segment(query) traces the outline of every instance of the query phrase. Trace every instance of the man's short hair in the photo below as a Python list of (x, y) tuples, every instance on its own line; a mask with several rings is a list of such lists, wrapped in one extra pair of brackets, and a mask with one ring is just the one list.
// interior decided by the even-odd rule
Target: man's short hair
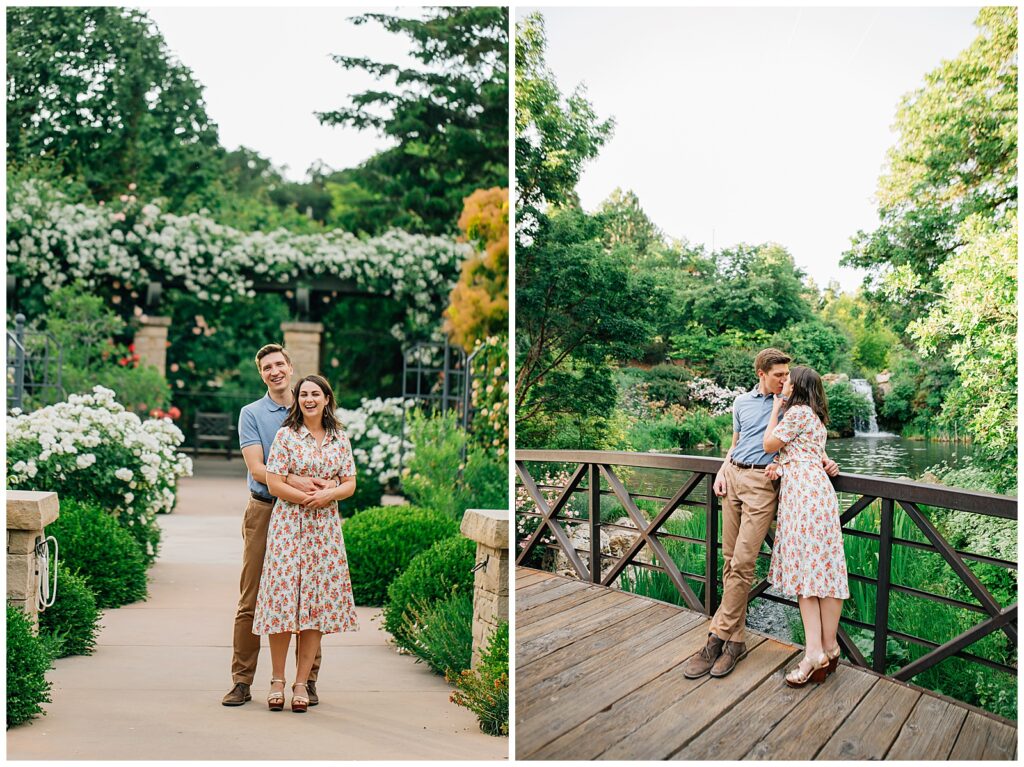
[(790, 356), (780, 350), (773, 348), (767, 348), (760, 351), (756, 356), (754, 362), (755, 371), (763, 371), (768, 372), (773, 366), (781, 364), (787, 364), (792, 361)]
[(289, 365), (292, 365), (290, 357), (286, 349), (279, 344), (273, 343), (265, 345), (258, 350), (255, 357), (255, 363), (258, 370), (261, 370), (261, 362), (264, 357), (273, 353), (281, 353), (285, 358)]

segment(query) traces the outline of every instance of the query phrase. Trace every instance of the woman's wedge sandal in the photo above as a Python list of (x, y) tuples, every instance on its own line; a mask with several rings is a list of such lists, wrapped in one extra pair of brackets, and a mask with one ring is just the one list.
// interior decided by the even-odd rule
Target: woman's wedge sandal
[(295, 694), (295, 688), (301, 686), (304, 692), (307, 692), (305, 684), (297, 682), (292, 685), (293, 694), (291, 704), (291, 711), (298, 713), (303, 713), (308, 710), (309, 700), (307, 695), (301, 695)]
[(841, 647), (837, 644), (833, 651), (825, 651), (829, 661), (826, 673), (830, 674), (834, 673), (837, 669), (841, 654)]
[[(279, 711), (283, 710), (285, 701), (285, 694), (283, 689), (281, 690), (271, 690), (267, 697), (268, 708), (272, 711)], [(271, 678), (271, 685), (279, 682), (283, 685), (287, 683), (285, 679)]]
[(819, 684), (826, 680), (829, 661), (828, 657), (825, 653), (821, 653), (816, 660), (812, 659), (805, 655), (804, 660), (808, 661), (811, 667), (807, 672), (802, 671), (799, 664), (786, 675), (785, 680), (788, 686), (796, 688), (803, 687), (811, 681)]

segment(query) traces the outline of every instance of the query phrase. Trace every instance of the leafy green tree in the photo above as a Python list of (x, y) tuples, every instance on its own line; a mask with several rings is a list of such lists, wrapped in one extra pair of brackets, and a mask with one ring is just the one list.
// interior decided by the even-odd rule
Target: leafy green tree
[(627, 246), (639, 255), (644, 256), (651, 252), (663, 239), (660, 231), (643, 210), (636, 194), (630, 190), (624, 192), (617, 187), (598, 209), (598, 214), (602, 217), (607, 247)]
[(164, 41), (144, 11), (126, 8), (77, 6), (73, 7), (13, 7), (7, 9), (7, 163), (16, 166), (42, 157), (58, 166), (63, 174), (85, 182), (97, 200), (128, 192), (133, 183), (143, 196), (167, 198), (172, 209), (196, 209), (213, 202), (213, 182), (219, 170), (218, 126), (207, 115), (202, 90), (187, 67), (173, 59)]
[[(981, 9), (975, 22), (980, 33), (970, 46), (926, 75), (924, 86), (903, 97), (894, 125), (898, 138), (888, 155), (887, 170), (878, 183), (880, 227), (873, 232), (858, 232), (843, 260), (843, 264), (872, 270), (905, 265), (934, 291), (937, 269), (963, 242), (957, 226), (974, 213), (996, 220), (1017, 206), (1017, 9), (1013, 7), (990, 7)], [(924, 312), (930, 299), (922, 293), (910, 303), (895, 304), (890, 307), (903, 324)]]
[(546, 205), (566, 205), (575, 202), (575, 188), (584, 164), (597, 156), (600, 149), (611, 136), (614, 124), (613, 119), (599, 120), (587, 98), (585, 88), (579, 84), (567, 98), (563, 98), (554, 76), (544, 60), (546, 41), (543, 16), (535, 12), (517, 24), (516, 41), (516, 93), (515, 130), (517, 230), (524, 224), (532, 228), (532, 219)]
[(772, 345), (787, 352), (793, 357), (793, 365), (808, 365), (822, 374), (836, 372), (849, 349), (849, 341), (840, 331), (831, 325), (815, 318), (790, 325), (772, 339)]
[[(581, 363), (588, 376), (604, 365), (606, 358), (631, 359), (651, 335), (651, 321), (659, 294), (647, 276), (634, 272), (630, 266), (629, 250), (621, 249), (609, 252), (602, 246), (600, 220), (577, 210), (567, 209), (549, 218), (541, 217), (537, 234), (530, 245), (519, 249), (517, 263), (517, 365), (516, 388), (517, 420), (526, 421), (545, 408), (574, 406), (580, 402), (572, 393), (574, 386), (590, 389), (597, 383), (567, 372), (569, 362)], [(593, 389), (587, 395), (594, 401), (608, 401)], [(547, 394), (532, 391), (546, 381)], [(613, 389), (610, 374), (600, 380)]]
[(393, 87), (354, 93), (349, 104), (336, 110), (316, 113), (323, 124), (376, 130), (395, 141), (395, 146), (376, 154), (350, 173), (357, 188), (347, 187), (346, 206), (367, 204), (378, 211), (382, 197), (387, 203), (387, 216), (373, 223), (375, 231), (392, 225), (415, 233), (453, 233), (463, 200), (476, 189), (506, 186), (508, 177), (508, 7), (439, 7), (423, 9), (423, 17), (415, 19), (372, 13), (354, 17), (354, 24), (379, 23), (386, 31), (407, 36), (414, 46), (410, 54), (422, 64), (421, 68), (407, 68), (359, 57), (336, 55), (333, 59), (346, 69), (364, 70), (379, 79), (395, 77)]

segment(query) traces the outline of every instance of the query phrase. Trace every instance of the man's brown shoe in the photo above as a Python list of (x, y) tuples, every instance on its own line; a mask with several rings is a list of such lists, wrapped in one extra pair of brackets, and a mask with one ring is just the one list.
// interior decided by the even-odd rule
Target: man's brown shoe
[(721, 653), (724, 641), (713, 634), (709, 634), (705, 647), (687, 659), (684, 663), (682, 668), (684, 677), (691, 679), (702, 677), (709, 672)]
[(227, 706), (240, 706), (252, 699), (250, 691), (250, 685), (245, 683), (236, 683), (232, 689), (222, 698), (222, 705)]
[(306, 685), (308, 700), (308, 704), (310, 707), (318, 705), (319, 701), (316, 689), (316, 681), (308, 680)]
[(710, 670), (711, 677), (722, 677), (730, 673), (733, 669), (738, 661), (745, 657), (747, 653), (745, 643), (728, 641), (724, 646), (721, 653)]

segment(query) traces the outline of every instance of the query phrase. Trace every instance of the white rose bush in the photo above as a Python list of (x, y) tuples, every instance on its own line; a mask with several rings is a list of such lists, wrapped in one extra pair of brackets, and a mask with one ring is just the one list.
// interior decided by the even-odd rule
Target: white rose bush
[[(406, 460), (413, 454), (413, 443), (402, 438), (403, 398), (376, 398), (361, 400), (360, 408), (353, 410), (338, 408), (336, 414), (350, 441), (357, 470), (357, 496), (347, 505), (352, 506), (369, 505), (374, 506), (379, 503), (381, 494), (387, 489), (396, 485), (400, 476), (400, 469), (403, 453)], [(409, 401), (405, 407), (411, 407), (414, 403)]]
[(156, 558), (160, 530), (155, 521), (156, 513), (172, 511), (175, 503), (177, 479), (192, 475), (192, 460), (177, 450), (183, 442), (183, 434), (169, 418), (143, 420), (116, 402), (113, 391), (97, 385), (90, 394), (71, 395), (66, 401), (25, 414), (15, 411), (7, 419), (7, 468), (9, 488), (57, 492), (63, 498), (94, 502), (110, 513), (138, 542), (148, 564)]
[(65, 195), (43, 181), (34, 178), (8, 189), (7, 272), (27, 284), (51, 290), (77, 282), (93, 288), (106, 285), (136, 293), (152, 281), (176, 284), (205, 302), (229, 303), (241, 296), (255, 297), (255, 284), (333, 277), (352, 283), (357, 289), (390, 297), (406, 306), (405, 319), (390, 329), (400, 342), (414, 337), (441, 340), (441, 315), (471, 247), (446, 237), (414, 235), (396, 229), (366, 240), (339, 229), (302, 235), (284, 230), (243, 232), (199, 214), (179, 216), (162, 212), (157, 203), (144, 204), (133, 195), (123, 195), (109, 206), (70, 202)]

